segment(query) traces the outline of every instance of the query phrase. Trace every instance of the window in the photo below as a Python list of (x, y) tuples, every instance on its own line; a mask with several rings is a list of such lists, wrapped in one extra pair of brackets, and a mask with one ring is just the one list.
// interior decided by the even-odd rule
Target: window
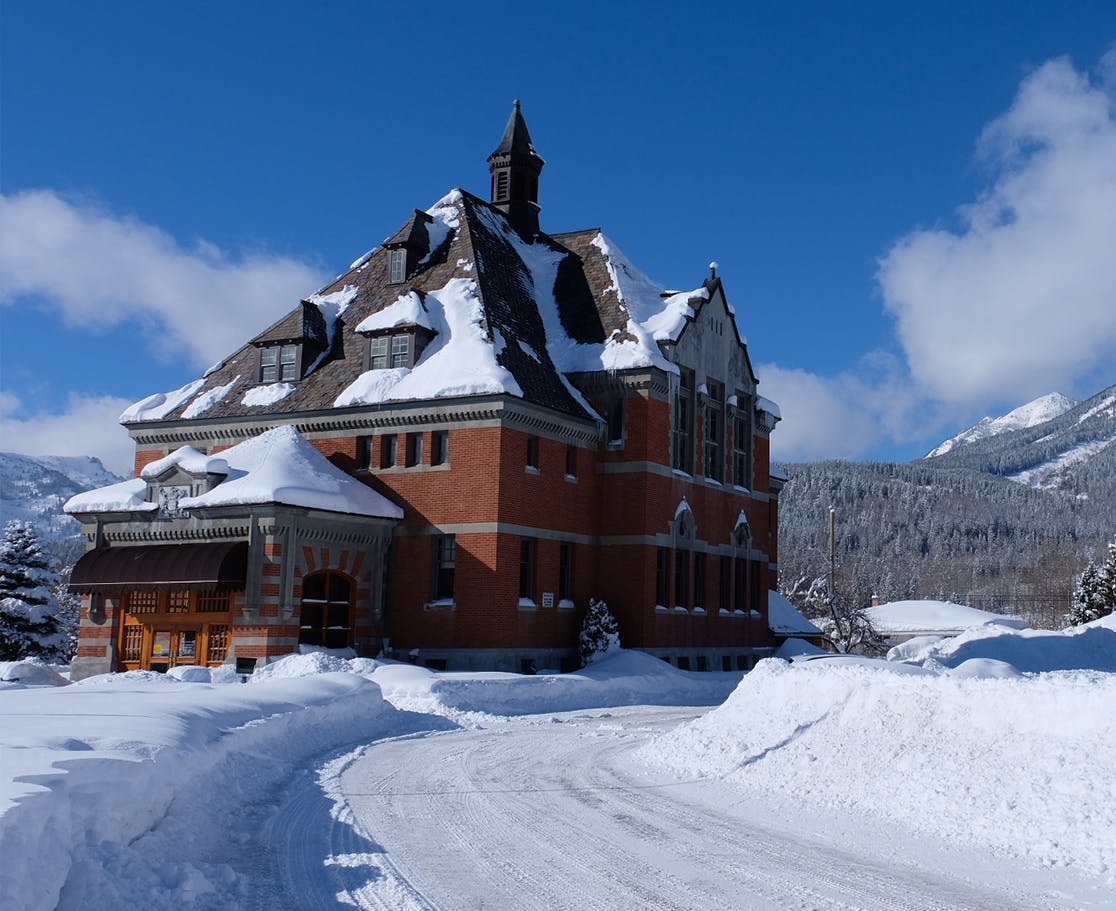
[(659, 548), (657, 552), (656, 571), (656, 604), (660, 606), (666, 606), (668, 599), (668, 595), (669, 551), (665, 548)]
[(703, 553), (694, 553), (693, 558), (693, 606), (696, 608), (704, 608), (705, 604), (705, 565), (706, 555)]
[(409, 335), (402, 334), (391, 337), (391, 365), (394, 368), (405, 367), (410, 367), (410, 342), (411, 340)]
[(722, 480), (723, 462), (722, 450), (724, 429), (723, 422), (724, 389), (723, 385), (713, 380), (709, 380), (705, 411), (704, 432), (704, 476), (718, 481)]
[(434, 431), (431, 436), (432, 445), (431, 462), (432, 465), (440, 465), (448, 462), (448, 453), (449, 445), (448, 430), (441, 430), (439, 431)]
[(539, 466), (539, 439), (536, 435), (530, 434), (527, 437), (526, 460), (526, 466), (537, 470)]
[(679, 382), (674, 401), (672, 432), (672, 467), (690, 474), (693, 470), (694, 377), (693, 371), (681, 367)]
[(397, 438), (395, 434), (381, 435), (380, 466), (381, 470), (395, 467), (397, 458)]
[(689, 607), (689, 561), (690, 555), (689, 551), (681, 548), (675, 551), (675, 592), (674, 605), (680, 607)]
[(509, 171), (505, 170), (501, 170), (495, 175), (496, 189), (494, 199), (498, 201), (504, 200), (508, 198)]
[(567, 477), (573, 478), (577, 478), (577, 447), (573, 445), (567, 445), (566, 450), (566, 467), (565, 472)]
[(402, 283), (406, 277), (406, 251), (403, 249), (392, 249), (389, 254), (389, 283), (393, 284)]
[(623, 398), (618, 398), (611, 401), (608, 406), (607, 417), (607, 423), (608, 441), (612, 443), (620, 443), (623, 441), (624, 423), (624, 402)]
[(361, 436), (356, 439), (356, 466), (358, 470), (367, 469), (371, 467), (372, 452), (372, 437), (368, 436)]
[(276, 345), (260, 348), (260, 383), (273, 383), (281, 380), (287, 382), (299, 379), (298, 364), (299, 345)]
[(220, 593), (205, 593), (199, 594), (197, 602), (197, 611), (200, 613), (217, 613), (228, 612), (231, 608), (232, 599), (230, 593), (226, 592)]
[(436, 537), (434, 541), (434, 566), (435, 570), (433, 590), (434, 601), (452, 600), (454, 596), (454, 590), (456, 546), (454, 535), (442, 535)]
[(561, 543), (559, 550), (559, 566), (558, 595), (559, 601), (572, 600), (573, 562), (573, 543)]
[(748, 607), (748, 561), (743, 557), (737, 557), (735, 560), (735, 589), (734, 608), (738, 611), (746, 611)]
[(405, 463), (407, 467), (414, 467), (422, 464), (423, 456), (423, 434), (420, 432), (407, 433), (406, 440), (406, 452)]
[(750, 566), (750, 600), (749, 605), (750, 609), (758, 612), (761, 604), (761, 586), (762, 578), (761, 574), (762, 564), (757, 561)]
[(370, 351), (369, 370), (386, 369), (388, 366), (388, 357), (390, 338), (386, 336), (374, 337), (370, 339)]
[(737, 409), (733, 422), (733, 483), (738, 486), (751, 489), (752, 485), (751, 448), (752, 439), (750, 423), (751, 411), (751, 400), (746, 394), (737, 391)]
[(303, 580), (299, 620), (300, 629), (299, 640), (301, 644), (314, 645), (330, 648), (346, 648), (352, 645), (352, 585), (348, 577), (334, 571), (325, 571), (306, 576)]
[(723, 612), (728, 612), (730, 608), (731, 557), (725, 556), (720, 557), (718, 588), (718, 609)]
[(519, 595), (521, 600), (533, 600), (535, 568), (536, 540), (529, 538), (521, 538)]

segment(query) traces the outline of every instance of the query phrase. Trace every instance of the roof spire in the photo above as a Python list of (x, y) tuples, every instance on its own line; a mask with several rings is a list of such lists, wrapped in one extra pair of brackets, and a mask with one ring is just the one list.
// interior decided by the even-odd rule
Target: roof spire
[(492, 177), (491, 201), (494, 207), (504, 212), (510, 225), (523, 236), (532, 237), (539, 232), (538, 177), (545, 163), (534, 149), (529, 132), (521, 111), (521, 101), (516, 99), (500, 143), (487, 159)]

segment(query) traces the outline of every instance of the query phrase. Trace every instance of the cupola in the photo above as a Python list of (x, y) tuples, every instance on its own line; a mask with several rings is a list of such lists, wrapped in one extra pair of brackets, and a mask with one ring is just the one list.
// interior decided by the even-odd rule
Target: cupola
[(491, 190), (491, 201), (494, 207), (505, 213), (510, 225), (523, 237), (532, 237), (539, 233), (538, 179), (545, 162), (534, 149), (521, 109), (521, 102), (517, 99), (498, 148), (487, 158), (492, 177)]

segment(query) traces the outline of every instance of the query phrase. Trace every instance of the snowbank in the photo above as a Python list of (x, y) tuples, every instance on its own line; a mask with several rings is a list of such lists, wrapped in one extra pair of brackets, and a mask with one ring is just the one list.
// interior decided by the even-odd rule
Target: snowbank
[(625, 705), (714, 705), (723, 701), (741, 679), (741, 673), (689, 673), (641, 652), (623, 650), (576, 673), (529, 676), (496, 672), (440, 673), (405, 664), (385, 664), (376, 668), (371, 678), (382, 688), (385, 698), (400, 709), (437, 713), (453, 717), (471, 713), (517, 715), (580, 710)]
[(1024, 629), (1018, 630), (992, 626), (969, 629), (955, 637), (943, 638), (926, 637), (906, 643), (888, 653), (889, 659), (915, 664), (935, 664), (954, 669), (971, 659), (990, 659), (1010, 664), (1020, 671), (1030, 673), (1077, 670), (1092, 670), (1116, 672), (1116, 615), (1110, 615), (1091, 623), (1058, 631)]
[(798, 800), (888, 817), (948, 840), (986, 846), (997, 853), (1022, 856), (1046, 866), (1062, 866), (1116, 880), (1116, 676), (1098, 672), (1066, 673), (997, 677), (995, 662), (951, 674), (866, 659), (844, 662), (824, 658), (793, 665), (773, 658), (757, 665), (723, 706), (651, 743), (641, 754), (646, 761), (688, 775), (719, 776), (743, 788), (791, 795)]
[[(250, 839), (253, 807), (262, 790), (285, 780), (312, 757), (392, 731), (399, 714), (384, 704), (377, 686), (355, 673), (332, 674), (219, 687), (181, 682), (167, 675), (114, 674), (67, 686), (18, 689), (0, 684), (0, 751), (4, 758), (0, 790), (0, 885), (5, 908), (35, 911), (64, 907), (109, 908), (128, 903), (130, 893), (166, 897), (160, 908), (236, 906), (238, 875), (227, 864), (230, 847)], [(191, 820), (185, 839), (164, 821), (172, 803)]]

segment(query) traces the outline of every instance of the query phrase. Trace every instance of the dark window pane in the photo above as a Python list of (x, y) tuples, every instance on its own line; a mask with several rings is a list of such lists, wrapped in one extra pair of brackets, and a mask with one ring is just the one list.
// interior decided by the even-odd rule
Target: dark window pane
[(321, 600), (325, 600), (326, 596), (326, 592), (327, 578), (325, 574), (318, 573), (304, 578), (302, 588), (303, 592), (302, 596), (304, 599)]

